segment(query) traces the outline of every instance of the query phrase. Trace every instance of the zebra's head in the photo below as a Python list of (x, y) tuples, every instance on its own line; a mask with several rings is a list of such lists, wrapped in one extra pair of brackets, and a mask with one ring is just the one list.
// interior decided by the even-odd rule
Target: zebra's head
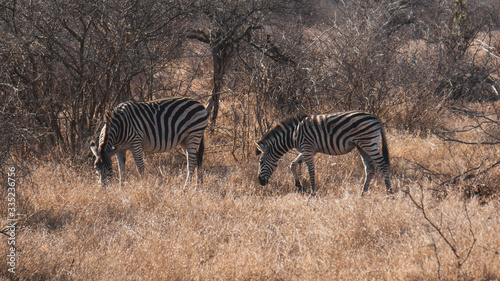
[(263, 142), (258, 142), (260, 143), (256, 143), (257, 147), (256, 151), (256, 155), (262, 155), (260, 158), (259, 170), (258, 175), (259, 182), (263, 187), (267, 184), (269, 179), (277, 166), (277, 162), (279, 158), (275, 157), (271, 152), (270, 147)]
[(98, 180), (101, 185), (105, 186), (108, 182), (112, 175), (112, 162), (111, 164), (112, 146), (110, 149), (110, 132), (108, 123), (110, 122), (111, 117), (111, 113), (106, 112), (105, 119), (105, 123), (102, 129), (99, 138), (99, 142), (97, 146), (94, 140), (90, 142), (90, 148), (95, 157), (94, 167), (98, 176)]
[(295, 131), (298, 125), (307, 115), (301, 113), (300, 114), (288, 117), (276, 124), (271, 130), (266, 133), (260, 141), (256, 143), (257, 146), (256, 155), (262, 154), (260, 161), (259, 174), (258, 178), (261, 185), (266, 185), (269, 179), (275, 170), (279, 159), (292, 148), (294, 148), (293, 137)]
[(112, 167), (111, 158), (105, 153), (101, 151), (99, 151), (99, 149), (94, 141), (91, 141), (90, 148), (96, 158), (94, 163), (94, 167), (98, 176), (98, 180), (101, 185), (105, 186), (108, 182), (112, 175)]

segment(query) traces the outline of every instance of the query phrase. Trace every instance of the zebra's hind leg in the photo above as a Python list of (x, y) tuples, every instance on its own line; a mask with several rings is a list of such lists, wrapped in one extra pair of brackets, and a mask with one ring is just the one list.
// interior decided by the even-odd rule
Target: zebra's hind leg
[(377, 165), (379, 169), (382, 173), (383, 174), (386, 187), (386, 193), (388, 194), (392, 194), (394, 193), (392, 187), (391, 189), (390, 176), (389, 166), (386, 161), (382, 159), (381, 161), (377, 162)]
[(187, 175), (184, 187), (187, 187), (190, 182), (191, 182), (195, 169), (198, 165), (198, 154), (197, 154), (200, 147), (200, 138), (194, 138), (193, 136), (190, 140), (186, 145), (187, 167)]
[(203, 157), (205, 148), (204, 143), (204, 138), (202, 135), (196, 156), (197, 177), (197, 183), (201, 185), (202, 183), (203, 185), (203, 168), (202, 170), (203, 162)]
[(190, 148), (189, 148), (185, 151), (187, 151), (187, 175), (184, 187), (188, 187), (187, 186), (191, 180), (193, 174), (196, 166), (196, 149)]
[(292, 162), (290, 166), (292, 173), (294, 177), (295, 182), (295, 186), (302, 192), (304, 192), (304, 189), (300, 182), (301, 170), (301, 168), (303, 160), (302, 154), (298, 154), (300, 155), (295, 159)]
[[(382, 173), (384, 177), (386, 188), (386, 193), (388, 194), (392, 194), (393, 192), (390, 181), (389, 165), (382, 155), (380, 154), (378, 150), (378, 146), (375, 146), (373, 151), (369, 150), (364, 150), (364, 154), (365, 152), (370, 158), (372, 162), (376, 164), (378, 168)], [(360, 152), (364, 158), (367, 156), (363, 156), (363, 154), (360, 149)], [(371, 169), (373, 174), (373, 166)]]
[(362, 196), (368, 191), (368, 188), (371, 181), (373, 177), (374, 171), (372, 160), (369, 154), (367, 153), (362, 149), (358, 147), (357, 147), (359, 152), (362, 157), (365, 168), (365, 182), (363, 187)]

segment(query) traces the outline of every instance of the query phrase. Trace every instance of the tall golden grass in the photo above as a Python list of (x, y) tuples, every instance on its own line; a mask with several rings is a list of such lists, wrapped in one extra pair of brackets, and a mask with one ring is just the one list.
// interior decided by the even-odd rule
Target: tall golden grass
[[(45, 163), (32, 167), (31, 178), (19, 179), (17, 197), (22, 220), (17, 229), (17, 247), (18, 261), (15, 274), (8, 273), (5, 263), (0, 267), (0, 276), (21, 280), (342, 280), (498, 280), (500, 276), (500, 204), (497, 197), (466, 199), (462, 193), (468, 182), (460, 180), (443, 188), (433, 176), (424, 172), (435, 171), (445, 174), (476, 165), (485, 159), (500, 158), (500, 150), (494, 147), (482, 148), (447, 144), (434, 137), (423, 139), (401, 132), (389, 130), (394, 185), (399, 191), (395, 196), (386, 196), (382, 180), (379, 175), (366, 197), (360, 197), (363, 173), (362, 160), (354, 153), (337, 157), (323, 155), (316, 157), (319, 193), (313, 197), (299, 193), (295, 190), (288, 166), (293, 155), (287, 155), (271, 179), (270, 186), (262, 187), (256, 183), (257, 157), (237, 162), (230, 152), (218, 153), (207, 149), (203, 186), (183, 188), (185, 173), (183, 159), (178, 156), (148, 156), (148, 173), (144, 180), (137, 180), (134, 164), (129, 160), (127, 181), (121, 189), (116, 183), (105, 189), (100, 187), (91, 168), (72, 168), (60, 163)], [(408, 191), (417, 203), (424, 207), (427, 218), (404, 191)], [(8, 247), (0, 247), (0, 256), (7, 256)], [(436, 196), (436, 192), (446, 189), (446, 196)], [(208, 147), (215, 147), (209, 137)], [(418, 169), (418, 165), (425, 166), (427, 170)], [(445, 238), (456, 251), (456, 256)], [(441, 234), (429, 222), (437, 226)]]

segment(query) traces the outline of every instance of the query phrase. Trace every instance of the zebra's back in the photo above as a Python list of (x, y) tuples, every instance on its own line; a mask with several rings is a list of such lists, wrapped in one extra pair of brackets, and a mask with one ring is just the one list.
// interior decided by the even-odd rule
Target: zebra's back
[[(180, 144), (183, 144), (194, 135), (198, 135), (202, 136), (204, 130), (208, 124), (208, 114), (204, 106), (198, 102), (189, 98), (177, 97), (144, 102), (136, 102), (130, 101), (119, 104), (115, 110), (115, 117), (120, 116), (124, 120), (128, 120), (128, 122), (133, 128), (135, 138), (139, 137), (142, 138), (142, 146), (145, 152), (157, 152), (168, 151)], [(115, 145), (126, 144), (129, 140), (123, 138)]]
[(365, 140), (372, 142), (374, 138), (380, 137), (380, 132), (382, 125), (377, 117), (369, 113), (357, 111), (344, 112), (331, 114), (313, 115), (307, 117), (302, 120), (298, 127), (294, 137), (296, 148), (300, 150), (306, 143), (310, 145), (313, 154), (318, 152), (332, 155), (340, 155), (350, 152), (356, 146), (355, 142), (361, 143)]

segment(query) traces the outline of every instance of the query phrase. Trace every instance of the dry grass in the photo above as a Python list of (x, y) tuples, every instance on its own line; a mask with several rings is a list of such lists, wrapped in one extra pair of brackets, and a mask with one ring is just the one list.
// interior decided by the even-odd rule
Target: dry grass
[[(256, 158), (237, 164), (229, 152), (218, 156), (213, 152), (207, 154), (204, 186), (183, 189), (184, 170), (182, 165), (166, 165), (163, 177), (154, 163), (175, 162), (179, 156), (156, 158), (149, 162), (149, 176), (140, 183), (129, 171), (128, 182), (121, 190), (116, 184), (102, 190), (96, 183), (93, 172), (88, 169), (68, 169), (65, 165), (47, 163), (33, 168), (32, 184), (22, 180), (18, 184), (19, 209), (28, 216), (17, 229), (17, 251), (19, 258), (15, 275), (9, 275), (5, 263), (0, 270), (1, 275), (22, 280), (67, 279), (86, 280), (325, 280), (498, 280), (500, 276), (500, 219), (498, 198), (490, 198), (485, 202), (473, 198), (465, 201), (460, 191), (465, 182), (449, 185), (447, 197), (436, 197), (432, 190), (439, 186), (439, 182), (431, 177), (426, 178), (410, 163), (417, 163), (444, 174), (473, 165), (466, 156), (472, 153), (475, 159), (500, 154), (499, 150), (471, 151), (469, 147), (450, 146), (432, 138), (424, 139), (396, 132), (389, 132), (394, 172), (393, 183), (398, 189), (409, 190), (418, 203), (422, 199), (428, 218), (439, 227), (457, 250), (460, 258), (456, 257), (444, 240), (403, 192), (387, 197), (380, 176), (367, 197), (360, 197), (363, 170), (359, 156), (354, 153), (339, 157), (317, 156), (318, 179), (320, 191), (315, 198), (295, 192), (287, 166), (293, 155), (282, 161), (269, 186), (261, 187), (256, 184)], [(0, 255), (6, 256), (7, 248), (2, 246)], [(470, 257), (465, 255), (472, 246)]]

